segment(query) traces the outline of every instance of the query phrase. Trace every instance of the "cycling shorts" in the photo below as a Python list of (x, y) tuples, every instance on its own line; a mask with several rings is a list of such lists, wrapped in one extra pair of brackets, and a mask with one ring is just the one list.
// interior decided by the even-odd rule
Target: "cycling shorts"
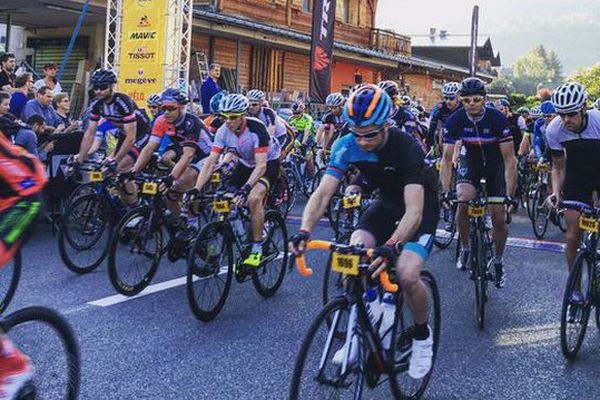
[(22, 245), (32, 233), (34, 224), (39, 216), (42, 206), (41, 202), (38, 196), (30, 196), (17, 200), (12, 207), (6, 209), (0, 213), (0, 268), (6, 265), (15, 255)]
[(565, 180), (563, 186), (563, 201), (566, 203), (573, 202), (584, 203), (590, 205), (592, 204), (592, 193), (597, 190), (600, 194), (600, 179), (591, 179), (572, 174), (566, 173)]
[(494, 198), (503, 201), (507, 196), (504, 168), (504, 163), (499, 163), (489, 164), (484, 167), (473, 167), (469, 162), (467, 157), (461, 157), (458, 168), (457, 181), (458, 184), (465, 183), (472, 185), (479, 191), (481, 188), (481, 178), (486, 177), (486, 191), (489, 199)]
[[(238, 162), (231, 175), (228, 181), (229, 185), (237, 189), (241, 188), (248, 180), (254, 169), (254, 167), (249, 167)], [(261, 183), (269, 190), (280, 174), (280, 164), (279, 160), (270, 160), (272, 161), (267, 161), (266, 170), (263, 176), (257, 182)]]

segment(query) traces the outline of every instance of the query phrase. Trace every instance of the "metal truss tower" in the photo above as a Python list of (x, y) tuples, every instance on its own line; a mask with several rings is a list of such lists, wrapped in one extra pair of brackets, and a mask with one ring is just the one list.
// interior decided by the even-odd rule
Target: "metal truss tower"
[[(191, 53), (193, 10), (193, 0), (167, 0), (167, 11), (166, 54), (163, 63), (165, 65), (163, 87), (177, 87), (183, 91), (187, 91), (189, 79), (189, 72)], [(123, 0), (107, 0), (107, 9), (104, 62), (103, 67), (114, 69), (118, 74), (120, 49), (123, 4)]]

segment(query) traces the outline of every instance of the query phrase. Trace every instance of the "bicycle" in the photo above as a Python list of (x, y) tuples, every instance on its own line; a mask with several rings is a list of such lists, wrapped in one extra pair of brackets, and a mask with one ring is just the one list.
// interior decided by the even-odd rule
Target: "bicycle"
[(562, 303), (560, 329), (561, 350), (567, 359), (575, 359), (584, 339), (592, 307), (596, 307), (596, 326), (600, 331), (600, 258), (598, 252), (598, 246), (600, 227), (600, 208), (585, 206), (569, 206), (565, 208), (578, 209), (581, 213), (578, 226), (583, 230), (585, 235), (578, 251), (566, 284)]
[(561, 231), (565, 233), (565, 229), (562, 214), (555, 211), (547, 206), (546, 201), (548, 194), (548, 188), (549, 174), (552, 168), (548, 163), (533, 165), (533, 171), (537, 173), (530, 187), (533, 194), (531, 202), (527, 202), (530, 206), (531, 220), (534, 233), (538, 239), (542, 239), (547, 230), (548, 222), (551, 221), (554, 225), (558, 226)]
[[(0, 319), (0, 333), (6, 334), (18, 349), (22, 350), (31, 360), (35, 371), (32, 379), (21, 389), (16, 398), (20, 400), (32, 400), (38, 398), (45, 398), (74, 400), (78, 398), (80, 382), (80, 361), (79, 348), (73, 332), (67, 321), (59, 313), (44, 307), (28, 307), (16, 311)], [(56, 346), (61, 346), (64, 358), (59, 357), (55, 350)]]
[[(438, 226), (434, 240), (434, 245), (440, 249), (445, 249), (450, 246), (455, 236), (457, 227), (455, 219), (456, 213), (456, 203), (452, 202), (449, 208), (443, 204), (443, 200), (440, 196), (439, 202), (440, 200), (440, 216), (438, 220)], [(436, 170), (439, 174), (441, 170), (441, 159), (439, 158), (433, 161)], [(453, 174), (451, 187), (456, 187), (456, 166), (453, 166)], [(450, 194), (454, 198), (456, 197), (456, 193), (454, 192)], [(441, 194), (443, 191), (440, 183), (440, 188), (439, 193)]]
[[(307, 175), (306, 160), (306, 156), (302, 155), (301, 148), (300, 150), (296, 145), (289, 154), (283, 164), (285, 171), (285, 175), (290, 187), (293, 187), (298, 190), (308, 199), (312, 191), (312, 184), (313, 178), (311, 178)], [(305, 149), (307, 155), (310, 151), (314, 155), (313, 147), (309, 147)]]
[[(327, 392), (350, 391), (353, 399), (361, 399), (365, 381), (368, 387), (373, 388), (385, 382), (381, 375), (387, 375), (393, 395), (397, 398), (420, 398), (425, 391), (432, 375), (438, 348), (441, 321), (440, 312), (440, 301), (436, 283), (430, 272), (425, 270), (421, 271), (421, 278), (428, 289), (430, 300), (429, 320), (432, 324), (433, 346), (433, 368), (419, 381), (407, 377), (414, 329), (409, 321), (401, 288), (391, 282), (387, 270), (380, 274), (379, 279), (384, 290), (393, 294), (396, 306), (394, 314), (394, 320), (389, 329), (380, 334), (380, 322), (372, 323), (363, 295), (367, 287), (369, 262), (373, 255), (373, 249), (366, 249), (362, 247), (316, 240), (307, 243), (306, 250), (317, 249), (329, 251), (333, 270), (348, 277), (344, 294), (330, 301), (315, 318), (307, 332), (296, 360), (289, 393), (289, 399), (310, 398), (330, 398), (341, 395)], [(295, 260), (300, 275), (311, 276), (312, 270), (307, 267), (302, 255)], [(335, 353), (345, 345), (347, 349), (339, 366), (333, 361)], [(353, 351), (357, 355), (355, 363), (351, 363), (350, 355)], [(352, 350), (352, 346), (357, 346), (357, 351)]]
[(232, 202), (234, 195), (224, 190), (216, 192), (202, 196), (204, 200), (208, 200), (216, 219), (208, 223), (200, 230), (189, 251), (186, 286), (188, 302), (193, 313), (200, 321), (207, 322), (215, 318), (222, 309), (228, 296), (233, 277), (241, 284), (250, 280), (258, 293), (265, 298), (273, 296), (282, 284), (287, 264), (287, 229), (281, 213), (276, 210), (266, 210), (262, 235), (263, 258), (260, 266), (256, 269), (243, 266), (242, 262), (248, 255), (252, 246), (246, 243), (246, 232), (251, 232), (249, 211), (244, 207), (235, 206)]

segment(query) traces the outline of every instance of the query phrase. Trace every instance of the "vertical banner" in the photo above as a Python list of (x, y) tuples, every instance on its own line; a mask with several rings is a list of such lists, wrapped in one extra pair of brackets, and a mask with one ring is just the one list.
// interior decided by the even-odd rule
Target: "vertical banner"
[(166, 52), (167, 0), (123, 0), (122, 24), (120, 48), (118, 83), (119, 91), (127, 94), (143, 108), (146, 100), (151, 94), (163, 91), (164, 73), (164, 61)]
[(472, 16), (471, 39), (471, 45), (469, 55), (469, 66), (470, 76), (475, 76), (477, 69), (477, 53), (478, 31), (478, 26), (479, 8), (477, 4), (473, 8)]
[(315, 0), (313, 10), (312, 30), (310, 76), (310, 85), (309, 96), (312, 102), (324, 103), (327, 96), (330, 93), (332, 58), (334, 35), (336, 0)]

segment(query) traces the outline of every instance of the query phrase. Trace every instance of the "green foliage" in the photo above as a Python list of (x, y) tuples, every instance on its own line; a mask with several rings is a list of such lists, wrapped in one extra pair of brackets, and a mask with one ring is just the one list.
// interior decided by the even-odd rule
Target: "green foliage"
[(554, 51), (547, 52), (543, 45), (538, 45), (532, 49), (524, 56), (518, 58), (513, 66), (513, 76), (508, 78), (512, 79), (513, 86), (515, 91), (531, 95), (535, 95), (540, 87), (548, 87), (552, 88), (558, 86), (563, 80), (563, 67), (558, 57)]
[(588, 68), (580, 68), (573, 76), (569, 77), (569, 80), (580, 82), (582, 84), (586, 87), (589, 95), (590, 100), (593, 101), (598, 98), (600, 98), (600, 63)]
[(509, 100), (514, 107), (517, 108), (524, 106), (526, 103), (526, 97), (524, 94), (518, 93), (511, 93), (509, 96)]

